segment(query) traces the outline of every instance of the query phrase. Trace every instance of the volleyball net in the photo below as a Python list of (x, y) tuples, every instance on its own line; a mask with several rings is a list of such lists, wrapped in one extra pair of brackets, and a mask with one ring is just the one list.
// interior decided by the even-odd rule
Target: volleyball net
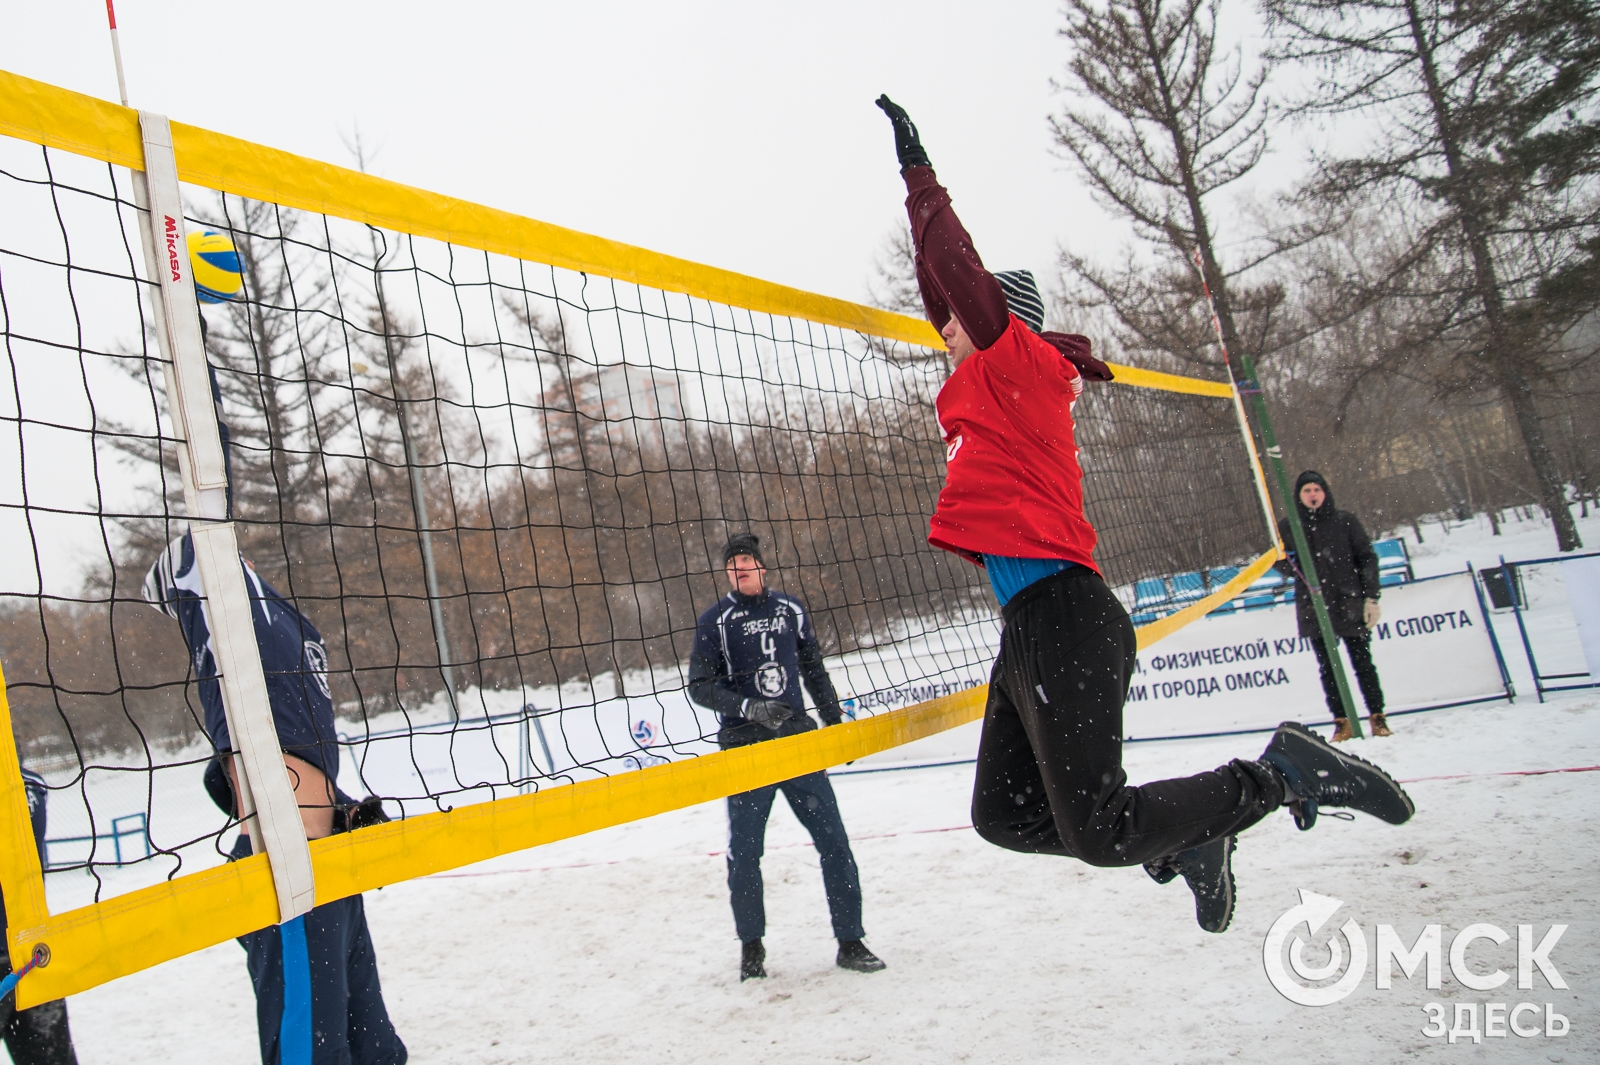
[[(46, 1001), (295, 915), (320, 902), (823, 769), (976, 719), (998, 636), (997, 612), (982, 571), (925, 543), (945, 464), (932, 404), (947, 367), (928, 323), (752, 279), (398, 185), (0, 73), (0, 325), (11, 385), (0, 397), (0, 666), (14, 747), (0, 733), (0, 870), (14, 964), (46, 943), (52, 960), (18, 985), (20, 1005)], [(1139, 632), (1147, 643), (1235, 596), (1278, 556), (1258, 470), (1233, 390), (1224, 384), (1115, 366), (1116, 382), (1090, 386), (1075, 412), (1089, 514), (1100, 533), (1099, 565), (1131, 610), (1154, 581), (1173, 592)], [(688, 699), (684, 677), (697, 616), (727, 590), (719, 548), (733, 531), (760, 535), (772, 584), (808, 604), (847, 723), (801, 736), (718, 752), (715, 715)], [(226, 563), (239, 555), (321, 632), (327, 660), (305, 660), (300, 681), (325, 687), (335, 708), (341, 789), (380, 798), (391, 821), (307, 843), (283, 769), (250, 612), (261, 591)], [(242, 803), (268, 853), (226, 861), (241, 823), (209, 799), (201, 779), (212, 759), (193, 659), (179, 626), (140, 595), (147, 571), (189, 531), (237, 754)], [(242, 293), (196, 309), (182, 241), (193, 230), (227, 234), (239, 256)], [(42, 775), (49, 793), (47, 846), (35, 849), (19, 767)], [(1177, 573), (1199, 575), (1197, 594), (1176, 594)]]

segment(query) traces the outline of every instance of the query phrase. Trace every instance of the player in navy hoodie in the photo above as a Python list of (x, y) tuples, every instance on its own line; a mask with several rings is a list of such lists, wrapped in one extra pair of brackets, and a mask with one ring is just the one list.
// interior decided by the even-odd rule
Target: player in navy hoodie
[[(811, 731), (817, 727), (805, 711), (802, 680), (825, 724), (838, 724), (842, 715), (808, 611), (798, 598), (765, 588), (765, 570), (758, 538), (748, 533), (731, 536), (722, 553), (731, 591), (699, 617), (687, 688), (694, 701), (718, 713), (720, 746), (730, 748)], [(776, 793), (781, 790), (798, 820), (809, 831), (819, 855), (834, 932), (839, 942), (837, 965), (854, 971), (875, 972), (886, 967), (862, 942), (862, 899), (858, 872), (833, 790), (825, 772), (817, 772), (729, 797), (728, 880), (737, 933), (742, 943), (741, 980), (765, 977), (765, 912), (760, 864), (767, 822)]]

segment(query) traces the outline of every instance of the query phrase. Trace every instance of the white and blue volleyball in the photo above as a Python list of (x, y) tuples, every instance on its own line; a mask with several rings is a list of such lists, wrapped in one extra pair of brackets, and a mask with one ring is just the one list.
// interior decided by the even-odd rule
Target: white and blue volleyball
[(238, 253), (231, 239), (225, 234), (208, 230), (196, 230), (188, 233), (186, 238), (194, 283), (199, 302), (209, 304), (223, 303), (236, 298), (242, 290), (242, 273)]

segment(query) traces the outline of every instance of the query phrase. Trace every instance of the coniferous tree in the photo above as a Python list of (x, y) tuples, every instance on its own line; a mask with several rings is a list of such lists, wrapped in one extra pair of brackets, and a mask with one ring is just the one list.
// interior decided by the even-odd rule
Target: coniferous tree
[(1304, 113), (1359, 116), (1375, 126), (1356, 152), (1323, 154), (1314, 190), (1337, 208), (1379, 195), (1408, 216), (1413, 241), (1351, 299), (1372, 299), (1393, 291), (1431, 303), (1438, 335), (1448, 341), (1467, 372), (1491, 384), (1510, 408), (1562, 551), (1582, 546), (1566, 504), (1558, 456), (1549, 442), (1537, 400), (1541, 384), (1559, 389), (1576, 362), (1569, 340), (1573, 326), (1600, 304), (1592, 278), (1600, 212), (1600, 115), (1593, 102), (1600, 75), (1600, 3), (1582, 0), (1264, 0), (1280, 58), (1310, 65), (1320, 78), (1299, 107)]
[[(1235, 352), (1244, 339), (1233, 277), (1220, 265), (1218, 227), (1209, 198), (1252, 172), (1266, 153), (1269, 112), (1263, 94), (1268, 69), (1248, 61), (1241, 50), (1227, 51), (1217, 39), (1221, 0), (1069, 0), (1062, 36), (1074, 42), (1066, 88), (1076, 100), (1051, 122), (1055, 137), (1101, 201), (1134, 223), (1137, 233), (1163, 250), (1167, 263), (1181, 275), (1188, 257), (1198, 249), (1216, 304), (1225, 343)], [(1138, 268), (1132, 264), (1120, 280), (1080, 255), (1067, 262), (1116, 312), (1138, 302), (1114, 297)], [(1153, 323), (1146, 312), (1118, 316), (1132, 337), (1147, 333)], [(1183, 315), (1198, 303), (1197, 287), (1187, 307), (1146, 307), (1159, 316)]]

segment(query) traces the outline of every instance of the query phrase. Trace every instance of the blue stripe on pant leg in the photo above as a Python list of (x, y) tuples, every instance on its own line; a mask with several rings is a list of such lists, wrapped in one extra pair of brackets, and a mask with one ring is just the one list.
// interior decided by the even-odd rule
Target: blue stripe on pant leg
[(311, 977), (304, 919), (303, 915), (280, 925), (284, 994), (279, 1033), (279, 1065), (311, 1065), (313, 1043)]

